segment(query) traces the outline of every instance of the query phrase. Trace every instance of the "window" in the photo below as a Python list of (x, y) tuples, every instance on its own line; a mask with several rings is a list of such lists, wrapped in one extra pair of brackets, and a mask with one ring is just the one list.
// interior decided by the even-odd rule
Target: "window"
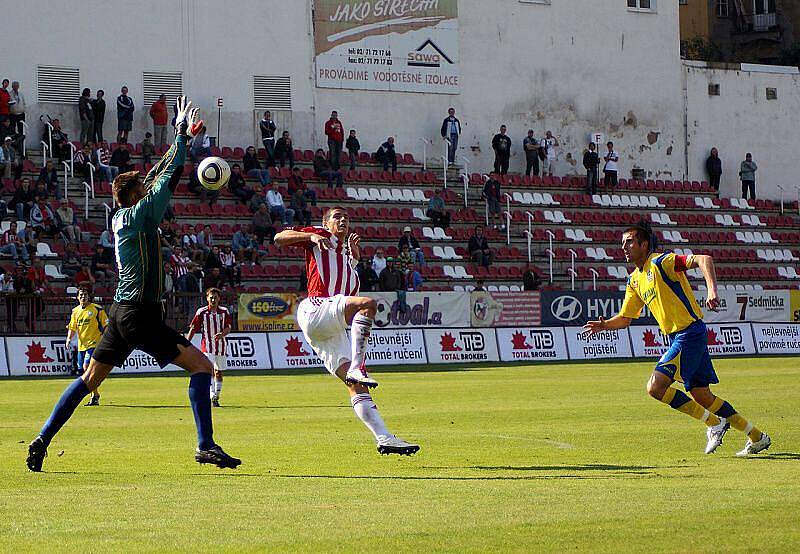
[(77, 104), (81, 93), (80, 84), (80, 73), (78, 68), (74, 68), (57, 66), (45, 66), (41, 65), (37, 67), (37, 79), (38, 101), (44, 103)]
[(708, 92), (709, 96), (720, 96), (720, 85), (717, 83), (709, 83), (708, 88)]
[(755, 14), (769, 14), (776, 13), (776, 4), (775, 0), (753, 0), (754, 7), (753, 12)]
[(519, 0), (520, 3), (538, 4), (549, 5), (551, 4), (551, 0)]
[(253, 76), (253, 88), (254, 108), (257, 110), (292, 110), (291, 78), (287, 76)]
[(182, 81), (182, 72), (142, 72), (143, 98), (143, 102), (145, 106), (149, 106), (156, 102), (161, 94), (166, 94), (168, 105), (173, 105), (178, 97), (183, 94)]
[(688, 5), (688, 0), (679, 0), (679, 5)]
[(769, 87), (767, 88), (766, 89), (766, 99), (769, 100), (776, 100), (778, 99), (778, 95), (777, 90), (776, 88)]
[(716, 5), (716, 13), (717, 17), (722, 18), (729, 18), (729, 0), (717, 0)]
[(627, 0), (627, 5), (628, 9), (632, 11), (651, 12), (656, 12), (656, 0)]

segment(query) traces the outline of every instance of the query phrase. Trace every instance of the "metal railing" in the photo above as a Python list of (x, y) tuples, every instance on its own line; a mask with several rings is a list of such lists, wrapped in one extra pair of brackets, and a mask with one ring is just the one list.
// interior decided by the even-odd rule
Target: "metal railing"
[(50, 147), (49, 149), (48, 143), (43, 140), (39, 142), (42, 146), (42, 167), (46, 167), (46, 165), (48, 157), (48, 152), (50, 152)]
[(27, 146), (26, 146), (28, 134), (28, 127), (27, 123), (23, 120), (22, 120), (18, 123), (21, 123), (23, 130), (23, 134), (25, 138), (26, 139), (22, 141), (22, 152), (23, 158), (27, 158)]
[(446, 155), (441, 158), (443, 162), (443, 187), (446, 191), (447, 187), (447, 181), (448, 163), (448, 159)]
[(592, 283), (593, 291), (597, 291), (597, 285), (596, 281), (599, 276), (599, 272), (594, 268), (589, 268), (589, 272), (591, 273), (592, 277)]
[(423, 171), (427, 171), (427, 146), (433, 142), (428, 139), (421, 136), (418, 140), (422, 141), (423, 145), (423, 152), (422, 156), (423, 166)]
[(70, 165), (65, 161), (63, 161), (62, 164), (64, 167), (64, 199), (68, 201), (68, 192), (70, 172)]
[(85, 203), (84, 212), (85, 210), (85, 219), (88, 220), (89, 216), (89, 200), (90, 194), (93, 200), (94, 198), (94, 191), (92, 187), (84, 180), (82, 183), (84, 187)]
[(469, 180), (469, 176), (463, 173), (461, 176), (463, 187), (464, 207), (468, 209), (468, 198)]

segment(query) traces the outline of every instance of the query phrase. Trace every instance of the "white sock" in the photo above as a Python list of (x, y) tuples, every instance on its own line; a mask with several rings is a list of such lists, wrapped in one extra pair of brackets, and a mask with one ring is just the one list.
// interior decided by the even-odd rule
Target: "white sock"
[(358, 313), (353, 319), (351, 327), (351, 364), (350, 369), (360, 369), (364, 366), (366, 359), (366, 351), (368, 344), (368, 339), (370, 335), (373, 323), (373, 319)]
[(213, 384), (214, 389), (215, 391), (215, 395), (218, 397), (220, 395), (222, 388), (222, 380), (218, 380), (214, 379)]
[(381, 436), (390, 435), (376, 406), (369, 393), (362, 393), (351, 396), (351, 403), (358, 418), (364, 423), (377, 439)]

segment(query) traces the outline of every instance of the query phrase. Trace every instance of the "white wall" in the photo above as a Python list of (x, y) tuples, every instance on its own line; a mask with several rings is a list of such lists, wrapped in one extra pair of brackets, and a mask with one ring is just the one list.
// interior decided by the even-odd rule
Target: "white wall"
[[(692, 179), (706, 178), (705, 163), (711, 147), (717, 146), (723, 163), (721, 196), (741, 196), (741, 186), (738, 175), (739, 167), (747, 152), (751, 152), (759, 168), (756, 174), (756, 197), (776, 199), (781, 195), (777, 185), (787, 187), (787, 199), (797, 199), (797, 145), (800, 140), (797, 118), (800, 113), (800, 72), (795, 68), (744, 65), (736, 69), (714, 69), (701, 62), (685, 62), (683, 71), (688, 97), (687, 115), (688, 131), (689, 174)], [(720, 96), (708, 96), (709, 83), (720, 84)], [(766, 87), (777, 88), (778, 100), (766, 100)]]

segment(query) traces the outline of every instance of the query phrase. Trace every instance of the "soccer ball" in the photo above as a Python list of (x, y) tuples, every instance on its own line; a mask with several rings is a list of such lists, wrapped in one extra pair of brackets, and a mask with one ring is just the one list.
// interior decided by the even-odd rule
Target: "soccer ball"
[(231, 173), (229, 164), (223, 159), (219, 157), (206, 157), (199, 165), (197, 169), (197, 176), (200, 182), (206, 189), (213, 190), (217, 190), (226, 185), (230, 177)]

